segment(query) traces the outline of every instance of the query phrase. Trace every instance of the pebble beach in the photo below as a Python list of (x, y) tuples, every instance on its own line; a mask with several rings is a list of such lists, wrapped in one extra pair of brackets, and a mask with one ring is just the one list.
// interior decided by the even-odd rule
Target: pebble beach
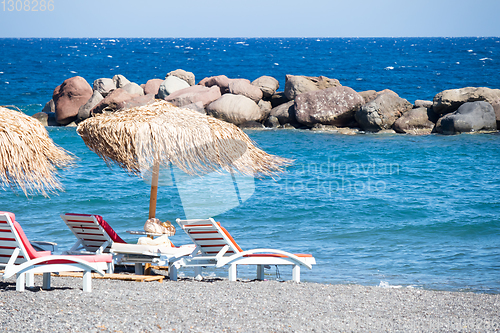
[(41, 276), (35, 276), (35, 287), (27, 288), (25, 292), (16, 292), (14, 278), (0, 282), (0, 331), (5, 332), (495, 332), (500, 331), (500, 295), (425, 290), (413, 288), (390, 288), (353, 285), (339, 285), (269, 281), (253, 281), (243, 280), (232, 282), (219, 278), (199, 281), (187, 278), (176, 282), (166, 280), (162, 282), (140, 282), (92, 279), (92, 293), (83, 293), (81, 278), (52, 277), (52, 290), (41, 291)]

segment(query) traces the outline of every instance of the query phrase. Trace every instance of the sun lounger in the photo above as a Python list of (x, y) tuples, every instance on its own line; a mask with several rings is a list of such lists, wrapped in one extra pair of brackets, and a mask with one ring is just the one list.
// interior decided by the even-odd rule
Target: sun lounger
[(139, 275), (143, 274), (143, 264), (155, 264), (163, 266), (168, 265), (168, 259), (186, 255), (192, 252), (194, 245), (188, 246), (182, 246), (177, 248), (157, 246), (132, 244), (126, 243), (100, 215), (80, 214), (67, 213), (60, 216), (76, 237), (78, 239), (71, 249), (65, 253), (72, 254), (98, 253), (109, 252), (113, 254), (114, 264), (135, 264), (135, 273)]
[(177, 280), (177, 270), (182, 267), (195, 267), (196, 274), (200, 272), (200, 268), (204, 266), (214, 266), (218, 268), (227, 265), (229, 266), (229, 281), (236, 281), (237, 269), (237, 265), (257, 265), (257, 279), (264, 280), (264, 265), (293, 265), (292, 275), (295, 282), (300, 282), (300, 266), (310, 269), (315, 262), (315, 258), (309, 254), (292, 254), (284, 251), (273, 249), (256, 249), (247, 251), (243, 251), (228, 232), (217, 222), (210, 218), (208, 219), (184, 220), (177, 219), (177, 223), (188, 235), (196, 246), (192, 253), (188, 256), (182, 257), (174, 261), (170, 265), (169, 270), (170, 280)]
[(50, 282), (51, 272), (60, 272), (83, 271), (83, 290), (87, 292), (91, 292), (91, 272), (94, 271), (104, 276), (103, 270), (107, 268), (112, 262), (112, 256), (108, 254), (94, 255), (82, 255), (78, 256), (66, 255), (53, 255), (48, 251), (37, 251), (33, 248), (20, 225), (15, 219), (15, 214), (8, 212), (0, 212), (0, 266), (6, 267), (1, 278), (6, 279), (16, 275), (16, 290), (21, 291), (25, 290), (25, 285), (29, 287), (34, 286), (34, 273), (43, 273), (43, 282), (42, 289), (50, 289)]
[(136, 264), (136, 274), (143, 275), (142, 266), (143, 263), (148, 263), (160, 266), (168, 266), (170, 261), (191, 254), (195, 247), (193, 244), (187, 245), (183, 245), (179, 247), (172, 247), (152, 245), (126, 244), (120, 243), (113, 243), (110, 251), (115, 257), (116, 263), (132, 263)]
[(109, 225), (100, 215), (66, 213), (60, 216), (78, 240), (67, 253), (70, 254), (94, 254), (109, 253), (112, 243), (126, 243)]

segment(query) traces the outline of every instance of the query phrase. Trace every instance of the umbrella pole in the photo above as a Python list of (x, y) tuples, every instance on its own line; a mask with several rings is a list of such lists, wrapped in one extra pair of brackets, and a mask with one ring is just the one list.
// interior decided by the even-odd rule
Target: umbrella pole
[(153, 169), (151, 187), (150, 201), (149, 212), (149, 218), (155, 218), (156, 213), (157, 197), (158, 186), (159, 178), (159, 161), (158, 158), (155, 162)]

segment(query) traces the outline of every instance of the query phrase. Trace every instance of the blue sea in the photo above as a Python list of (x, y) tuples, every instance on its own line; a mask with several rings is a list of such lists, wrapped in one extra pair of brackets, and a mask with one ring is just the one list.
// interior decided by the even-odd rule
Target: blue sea
[[(302, 280), (330, 284), (356, 284), (386, 287), (404, 287), (500, 294), (500, 134), (490, 134), (446, 136), (438, 135), (421, 136), (377, 134), (349, 136), (305, 130), (248, 130), (247, 134), (265, 151), (295, 160), (279, 177), (255, 179), (246, 201), (213, 217), (224, 225), (244, 249), (270, 247), (295, 252), (312, 253), (318, 262), (311, 271), (302, 270)], [(38, 112), (51, 97), (54, 88), (67, 78), (77, 75), (84, 77), (91, 84), (95, 79), (120, 74), (139, 84), (153, 78), (164, 78), (168, 72), (180, 68), (194, 73), (197, 81), (207, 76), (222, 75), (253, 80), (263, 75), (275, 76), (283, 90), (286, 74), (331, 77), (358, 91), (391, 89), (412, 103), (417, 99), (430, 100), (442, 90), (472, 86), (500, 87), (500, 38), (371, 38), (147, 39), (106, 38), (102, 39), (0, 39), (0, 105), (14, 105), (30, 115)], [(126, 241), (135, 242), (138, 238), (125, 232), (134, 229), (141, 229), (148, 215), (149, 187), (140, 177), (131, 176), (117, 167), (110, 168), (84, 145), (74, 128), (52, 127), (47, 129), (53, 140), (78, 158), (76, 167), (59, 172), (65, 190), (48, 198), (41, 196), (27, 198), (20, 192), (0, 191), (1, 210), (14, 212), (30, 240), (57, 241), (60, 251), (69, 249), (76, 240), (58, 215), (69, 212), (100, 214)], [(181, 190), (173, 186), (160, 187), (157, 215), (162, 221), (185, 217)], [(272, 268), (265, 273), (268, 279), (291, 278), (291, 268)], [(254, 278), (254, 267), (241, 269), (239, 277)], [(179, 231), (171, 240), (176, 244), (186, 243), (188, 238)], [(204, 274), (226, 276), (226, 270), (208, 270)]]

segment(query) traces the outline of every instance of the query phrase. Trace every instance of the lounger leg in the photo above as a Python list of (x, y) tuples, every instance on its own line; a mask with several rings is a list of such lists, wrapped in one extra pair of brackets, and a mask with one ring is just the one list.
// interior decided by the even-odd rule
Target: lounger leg
[(237, 275), (237, 265), (235, 264), (230, 264), (228, 273), (229, 281), (236, 281)]
[(26, 273), (26, 287), (34, 287), (34, 273)]
[(51, 273), (49, 272), (45, 272), (43, 273), (42, 282), (42, 289), (45, 290), (49, 290), (51, 287)]
[(257, 280), (264, 280), (264, 265), (257, 265)]
[(136, 263), (135, 266), (135, 274), (138, 275), (143, 275), (144, 273), (144, 272), (143, 268), (142, 263)]
[(92, 288), (91, 287), (91, 271), (85, 271), (83, 275), (83, 291), (86, 292), (91, 292)]
[(300, 266), (298, 265), (294, 265), (293, 268), (292, 273), (293, 281), (299, 283), (300, 281)]
[(21, 274), (17, 274), (16, 281), (16, 291), (21, 291), (21, 292), (25, 290), (25, 273)]
[(169, 277), (171, 281), (177, 281), (177, 268), (173, 265), (169, 267)]
[(195, 266), (194, 269), (194, 278), (197, 279), (203, 279), (201, 274), (202, 270), (202, 267), (200, 266)]
[(108, 262), (107, 273), (112, 274), (114, 271), (114, 263), (113, 261), (109, 263)]

